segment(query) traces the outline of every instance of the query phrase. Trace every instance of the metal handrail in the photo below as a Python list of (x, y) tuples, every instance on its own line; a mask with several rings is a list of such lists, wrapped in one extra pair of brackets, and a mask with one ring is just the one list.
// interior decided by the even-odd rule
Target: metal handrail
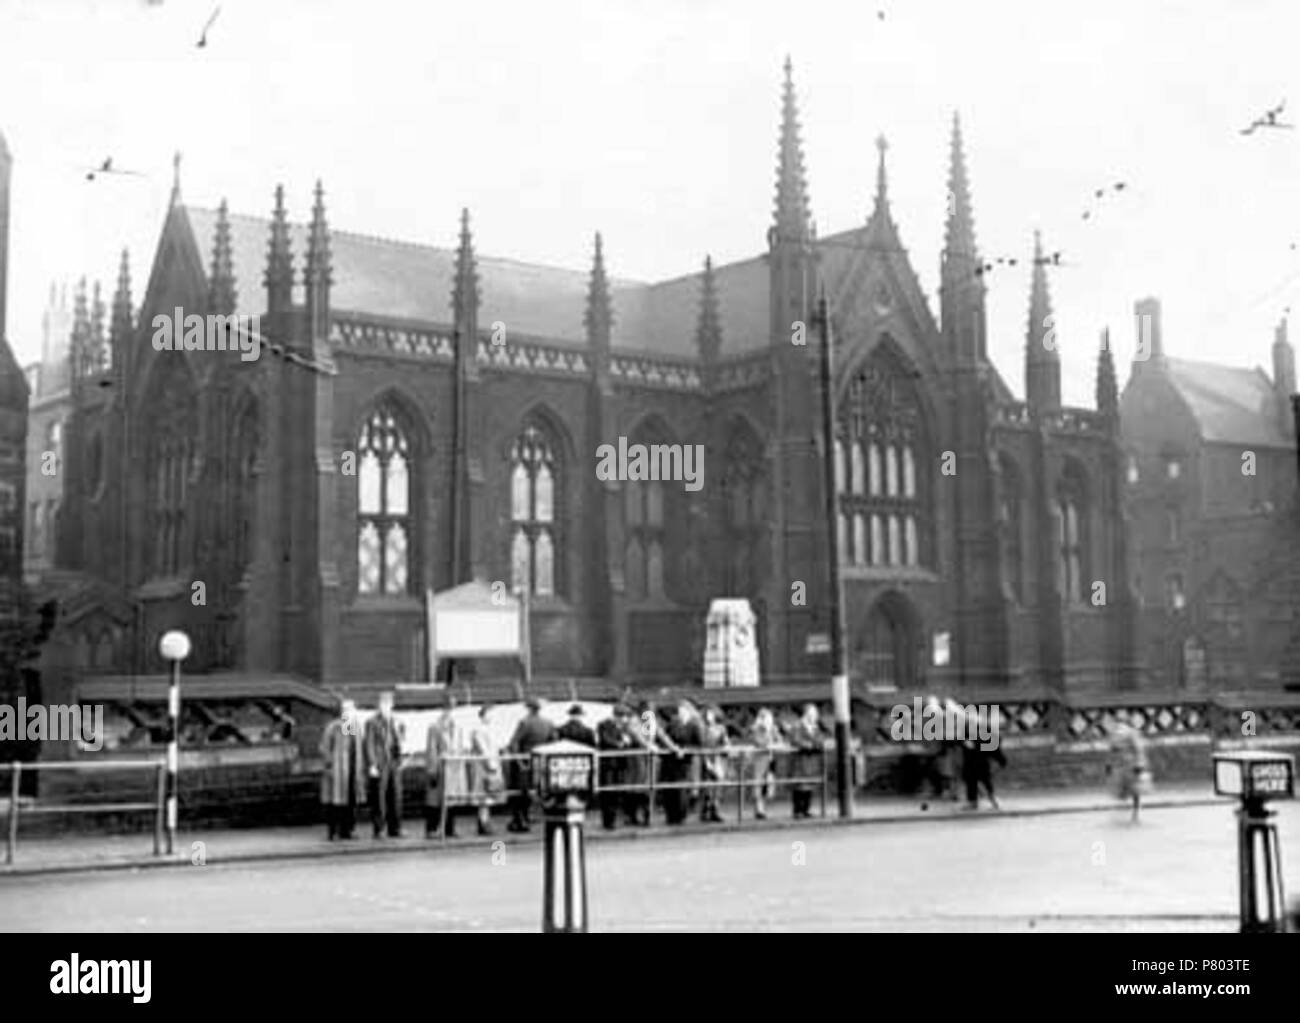
[(140, 802), (61, 804), (50, 806), (30, 806), (25, 809), (27, 814), (36, 814), (124, 812), (153, 809), (155, 816), (153, 839), (153, 854), (160, 855), (162, 846), (166, 760), (160, 759), (106, 761), (13, 761), (6, 765), (0, 763), (0, 768), (7, 767), (10, 771), (10, 795), (7, 813), (5, 865), (10, 866), (14, 863), (20, 817), (22, 812), (20, 792), (21, 778), (24, 771), (55, 770), (70, 770), (75, 771), (153, 769), (156, 775), (156, 790), (153, 802)]
[[(767, 746), (752, 744), (731, 744), (723, 747), (679, 747), (679, 752), (663, 749), (593, 750), (597, 765), (604, 759), (644, 759), (650, 761), (646, 782), (630, 784), (601, 784), (598, 770), (593, 781), (593, 795), (598, 797), (603, 792), (648, 793), (653, 808), (655, 792), (662, 790), (701, 790), (736, 789), (738, 794), (738, 820), (743, 820), (745, 789), (768, 782), (764, 779), (750, 778), (745, 768), (750, 758), (758, 756), (817, 756), (821, 770), (816, 775), (789, 775), (773, 778), (775, 786), (817, 786), (820, 790), (821, 816), (826, 817), (830, 782), (828, 753), (825, 745), (802, 749), (786, 744)], [(679, 781), (664, 781), (658, 778), (661, 759), (678, 756), (720, 758), (729, 762), (739, 760), (740, 768), (733, 777), (713, 778), (701, 777)], [(439, 776), (442, 777), (446, 763), (499, 762), (531, 762), (533, 754), (503, 752), (495, 755), (464, 753), (441, 754)], [(467, 794), (448, 797), (445, 784), (440, 786), (441, 816), (444, 823), (447, 806), (478, 805), (483, 795)], [(532, 790), (503, 786), (496, 794), (504, 799), (530, 794)], [(404, 759), (406, 763), (424, 761), (427, 770), (427, 756), (416, 754)]]

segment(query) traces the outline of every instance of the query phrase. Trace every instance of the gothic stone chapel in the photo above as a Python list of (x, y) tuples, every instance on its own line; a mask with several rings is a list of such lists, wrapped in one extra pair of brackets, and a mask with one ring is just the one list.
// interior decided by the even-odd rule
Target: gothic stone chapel
[[(937, 314), (920, 288), (890, 210), (882, 142), (873, 213), (866, 223), (820, 239), (812, 229), (792, 74), (787, 61), (780, 114), (775, 212), (762, 253), (657, 284), (609, 277), (599, 234), (589, 273), (476, 255), (468, 214), (462, 213), (458, 246), (446, 249), (329, 230), (319, 184), (307, 224), (292, 223), (280, 188), (269, 220), (185, 205), (177, 182), (137, 317), (132, 315), (130, 274), (122, 261), (106, 351), (73, 330), (73, 401), (58, 559), (120, 636), (109, 671), (161, 670), (153, 636), (179, 626), (196, 638), (187, 671), (286, 674), (326, 684), (423, 678), (424, 594), (476, 578), (530, 588), (534, 672), (546, 676), (604, 676), (622, 683), (679, 683), (701, 676), (706, 607), (713, 597), (748, 598), (757, 612), (764, 681), (825, 679), (831, 665), (807, 640), (829, 627), (817, 342), (810, 306), (819, 281), (827, 288), (836, 365), (838, 522), (853, 680), (892, 686), (1106, 688), (1132, 684), (1133, 617), (1120, 505), (1121, 456), (1115, 376), (1109, 351), (1100, 352), (1096, 410), (1061, 407), (1059, 355), (1042, 341), (1050, 306), (1045, 265), (1034, 262), (1022, 402), (987, 358), (985, 299), (960, 127), (954, 118)], [(189, 314), (260, 316), (261, 358), (249, 362), (230, 352), (153, 350), (152, 319), (180, 307)], [(598, 479), (595, 451), (625, 444), (704, 445), (704, 486)], [(806, 344), (792, 343), (793, 324), (809, 324)]]

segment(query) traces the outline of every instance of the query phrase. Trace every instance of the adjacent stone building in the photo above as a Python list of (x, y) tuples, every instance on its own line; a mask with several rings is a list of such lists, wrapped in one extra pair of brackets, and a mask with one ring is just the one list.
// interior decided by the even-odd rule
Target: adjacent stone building
[(1291, 396), (1296, 391), (1295, 358), (1284, 320), (1277, 328), (1272, 349), (1272, 377), (1262, 371), (1175, 358), (1165, 350), (1158, 301), (1147, 298), (1136, 305), (1142, 347), (1150, 357), (1134, 362), (1120, 408), (1127, 457), (1126, 491), (1135, 555), (1136, 586), (1142, 598), (1142, 652), (1153, 678), (1169, 688), (1216, 691), (1278, 687), (1295, 657), (1287, 650), (1299, 637), (1292, 620), (1297, 601), (1297, 460)]
[(12, 703), (27, 690), (21, 670), (28, 608), (24, 590), (22, 568), (25, 495), (25, 450), (27, 434), (28, 387), (24, 373), (17, 362), (7, 337), (7, 286), (9, 259), (10, 186), (12, 159), (4, 136), (0, 133), (0, 703)]

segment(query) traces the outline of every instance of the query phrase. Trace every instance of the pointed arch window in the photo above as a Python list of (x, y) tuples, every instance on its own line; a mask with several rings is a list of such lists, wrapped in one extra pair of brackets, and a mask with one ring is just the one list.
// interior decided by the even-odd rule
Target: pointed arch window
[(191, 560), (191, 479), (197, 455), (197, 400), (187, 370), (176, 363), (165, 363), (153, 381), (147, 406), (151, 411), (150, 441), (145, 463), (153, 468), (145, 480), (149, 514), (149, 533), (153, 540), (150, 568), (152, 577), (163, 578), (179, 575)]
[(915, 373), (890, 343), (882, 343), (852, 380), (840, 409), (839, 442), (850, 451), (851, 464), (865, 471), (855, 475), (854, 486), (839, 486), (839, 506), (852, 523), (851, 545), (842, 548), (842, 562), (859, 565), (911, 567), (931, 564), (929, 484), (917, 467), (927, 462), (925, 422)]
[[(765, 560), (762, 549), (766, 526), (766, 478), (762, 442), (746, 422), (739, 420), (731, 428), (725, 448), (725, 468), (722, 479), (726, 520), (727, 543), (723, 545), (727, 559), (725, 585), (729, 596), (757, 598)], [(840, 445), (836, 463), (840, 485), (844, 484), (844, 447)], [(839, 525), (841, 549), (848, 540), (848, 524), (842, 516)], [(861, 480), (860, 462), (852, 466), (851, 477)]]
[(512, 582), (515, 592), (528, 591), (531, 595), (546, 597), (557, 595), (559, 586), (557, 564), (559, 556), (558, 511), (561, 474), (558, 445), (552, 432), (541, 422), (531, 422), (516, 437), (511, 452), (511, 548)]
[(1057, 521), (1059, 557), (1058, 570), (1062, 596), (1069, 603), (1082, 603), (1084, 598), (1085, 577), (1089, 569), (1089, 547), (1087, 493), (1086, 480), (1078, 466), (1072, 465), (1067, 468), (1058, 491)]
[(411, 513), (411, 471), (412, 453), (411, 432), (395, 402), (385, 401), (377, 405), (364, 424), (358, 442), (358, 591), (370, 595), (402, 595), (412, 591), (412, 548), (414, 525)]
[(227, 452), (226, 479), (226, 507), (222, 525), (227, 530), (230, 560), (235, 572), (240, 575), (252, 556), (260, 426), (257, 400), (246, 394), (236, 413), (233, 442)]
[[(688, 514), (687, 495), (681, 482), (649, 479), (630, 479), (623, 483), (625, 535), (624, 562), (625, 594), (633, 601), (679, 600), (695, 583), (687, 563), (695, 563), (695, 550), (688, 546), (685, 523)], [(665, 451), (671, 451), (677, 445), (661, 421), (654, 419), (640, 427), (629, 439), (629, 449), (644, 446), (651, 462), (661, 459)], [(743, 495), (736, 495), (735, 476), (724, 476), (722, 514), (744, 521), (743, 531), (749, 529), (749, 520), (763, 512)], [(724, 566), (724, 574), (735, 568)]]
[(1004, 584), (1010, 597), (1018, 603), (1023, 601), (1023, 495), (1019, 470), (1011, 460), (1004, 456), (1000, 462), (999, 522), (1002, 533), (1002, 563)]

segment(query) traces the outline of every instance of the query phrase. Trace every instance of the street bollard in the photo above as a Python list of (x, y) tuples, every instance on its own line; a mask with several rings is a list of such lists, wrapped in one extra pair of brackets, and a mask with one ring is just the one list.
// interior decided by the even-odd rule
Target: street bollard
[(596, 751), (588, 746), (565, 739), (536, 747), (532, 752), (533, 774), (544, 811), (544, 843), (543, 933), (586, 933), (589, 928), (584, 836), (585, 811), (593, 791)]
[(1283, 887), (1281, 857), (1274, 811), (1266, 806), (1269, 799), (1294, 797), (1294, 763), (1291, 755), (1251, 750), (1214, 755), (1215, 792), (1220, 795), (1236, 796), (1241, 800), (1238, 812), (1239, 892), (1240, 931), (1244, 933), (1283, 933), (1289, 929)]

